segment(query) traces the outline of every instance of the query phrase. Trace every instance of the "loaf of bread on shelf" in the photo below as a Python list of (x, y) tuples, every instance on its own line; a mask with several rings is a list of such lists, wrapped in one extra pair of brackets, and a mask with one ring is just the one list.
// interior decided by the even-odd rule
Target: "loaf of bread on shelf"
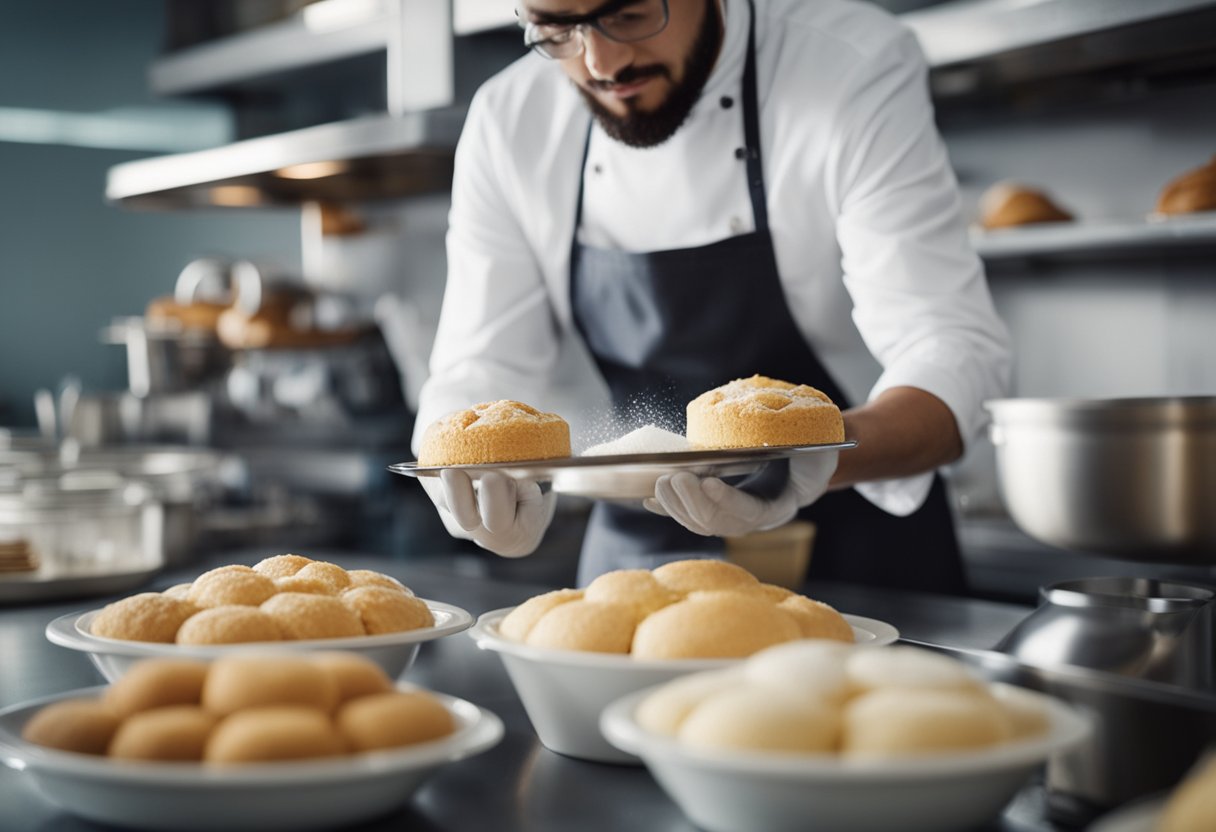
[(1059, 206), (1054, 200), (1043, 191), (1019, 183), (1006, 181), (997, 183), (988, 188), (981, 197), (979, 206), (981, 226), (987, 229), (995, 229), (1042, 223), (1065, 222), (1073, 220), (1073, 215)]
[(1188, 171), (1167, 183), (1159, 195), (1156, 207), (1157, 213), (1169, 215), (1211, 211), (1216, 211), (1216, 155), (1204, 166)]

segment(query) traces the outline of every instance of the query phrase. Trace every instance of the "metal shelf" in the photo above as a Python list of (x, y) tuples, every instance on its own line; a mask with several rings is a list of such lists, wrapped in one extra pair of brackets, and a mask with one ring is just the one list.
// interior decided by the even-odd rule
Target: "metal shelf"
[(466, 112), (462, 106), (398, 115), (373, 116), (242, 141), (214, 149), (150, 158), (117, 165), (108, 170), (106, 199), (135, 207), (162, 208), (205, 207), (259, 207), (297, 204), (307, 200), (355, 201), (440, 191), (450, 186), (453, 153)]
[(1069, 256), (1119, 256), (1131, 254), (1180, 253), (1216, 250), (1216, 211), (1198, 214), (1174, 216), (1158, 220), (1042, 224), (990, 231), (973, 229), (971, 235), (973, 244), (981, 257), (988, 261)]

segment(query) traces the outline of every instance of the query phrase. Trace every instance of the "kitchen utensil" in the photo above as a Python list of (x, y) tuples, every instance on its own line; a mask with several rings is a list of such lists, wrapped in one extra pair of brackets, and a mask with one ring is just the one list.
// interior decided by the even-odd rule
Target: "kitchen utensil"
[[(1048, 696), (1031, 694), (1048, 714), (1050, 727), (1045, 735), (982, 749), (877, 760), (846, 759), (836, 755), (695, 749), (641, 727), (633, 718), (637, 707), (653, 689), (635, 692), (609, 704), (600, 721), (605, 737), (621, 750), (640, 756), (660, 784), (698, 828), (716, 832), (801, 832), (810, 828), (846, 832), (897, 830), (901, 832), (946, 832), (975, 829), (996, 818), (1008, 802), (1046, 759), (1080, 743), (1090, 731), (1087, 719), (1076, 710)], [(992, 693), (1000, 699), (1010, 686), (992, 685)]]
[(1216, 565), (1216, 396), (1131, 399), (1011, 399), (986, 402), (993, 419), (991, 434), (997, 455), (997, 470), (1003, 496), (1012, 517), (1028, 535), (1050, 545), (1132, 560)]
[(139, 660), (152, 657), (172, 657), (208, 660), (241, 651), (298, 653), (321, 650), (337, 650), (360, 654), (380, 665), (390, 677), (397, 678), (412, 664), (422, 643), (464, 631), (473, 624), (473, 618), (466, 610), (442, 602), (425, 600), (436, 622), (433, 626), (400, 632), (358, 637), (200, 646), (129, 641), (99, 637), (90, 632), (91, 624), (100, 610), (69, 614), (55, 619), (46, 626), (46, 637), (53, 643), (66, 648), (87, 652), (91, 661), (108, 681), (116, 681)]
[(1203, 690), (1216, 690), (1216, 674), (1213, 667), (1214, 591), (1204, 587), (1144, 578), (1107, 577), (1072, 580), (1049, 585), (1041, 590), (1042, 605), (1016, 626), (996, 647), (1034, 666), (1073, 665)]
[[(625, 655), (534, 647), (503, 637), (497, 628), (513, 607), (483, 613), (470, 633), (480, 649), (498, 652), (540, 740), (548, 748), (568, 756), (602, 762), (637, 763), (636, 757), (609, 744), (600, 733), (597, 720), (604, 707), (622, 695), (696, 671), (723, 668), (739, 663), (740, 659), (638, 659)], [(847, 614), (843, 616), (853, 628), (857, 644), (873, 646), (893, 643), (898, 637), (898, 630), (884, 622)]]
[(102, 343), (123, 345), (126, 349), (129, 392), (138, 397), (191, 390), (221, 377), (231, 362), (230, 353), (211, 332), (185, 328), (171, 321), (150, 321), (141, 317), (115, 318), (101, 333)]

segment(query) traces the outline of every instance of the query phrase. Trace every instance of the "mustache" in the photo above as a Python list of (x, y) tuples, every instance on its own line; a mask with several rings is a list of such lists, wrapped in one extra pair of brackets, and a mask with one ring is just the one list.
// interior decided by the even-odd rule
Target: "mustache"
[(586, 86), (593, 91), (608, 91), (617, 86), (626, 85), (651, 77), (661, 77), (670, 76), (667, 68), (660, 65), (653, 65), (644, 67), (636, 67), (630, 66), (623, 69), (613, 78), (609, 80), (601, 80), (593, 79), (586, 82)]

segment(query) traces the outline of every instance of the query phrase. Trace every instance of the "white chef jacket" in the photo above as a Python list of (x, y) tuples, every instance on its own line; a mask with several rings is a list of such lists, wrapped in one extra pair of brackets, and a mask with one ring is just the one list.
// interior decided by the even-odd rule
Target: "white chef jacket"
[[(982, 401), (1005, 394), (1011, 363), (1007, 332), (993, 309), (981, 264), (968, 243), (956, 183), (933, 119), (924, 60), (912, 33), (879, 8), (849, 0), (755, 0), (758, 98), (763, 165), (770, 225), (781, 282), (793, 318), (812, 348), (855, 401), (895, 386), (919, 387), (939, 397), (952, 410), (965, 443), (979, 433), (984, 421)], [(608, 408), (606, 392), (571, 319), (570, 254), (588, 109), (558, 64), (530, 53), (487, 81), (473, 99), (456, 154), (447, 250), (448, 280), (427, 382), (421, 391), (415, 445), (424, 427), (444, 412), (507, 397), (560, 413), (570, 421), (577, 451), (580, 429)], [(750, 13), (746, 0), (723, 0), (726, 28), (721, 54), (689, 119), (668, 141), (654, 148), (630, 148), (593, 128), (588, 154), (580, 242), (635, 252), (699, 246), (755, 229), (744, 169), (741, 88)], [(922, 503), (932, 477), (926, 475), (857, 486), (868, 499), (895, 515), (910, 513)], [(878, 365), (859, 391), (849, 378), (875, 358)]]

